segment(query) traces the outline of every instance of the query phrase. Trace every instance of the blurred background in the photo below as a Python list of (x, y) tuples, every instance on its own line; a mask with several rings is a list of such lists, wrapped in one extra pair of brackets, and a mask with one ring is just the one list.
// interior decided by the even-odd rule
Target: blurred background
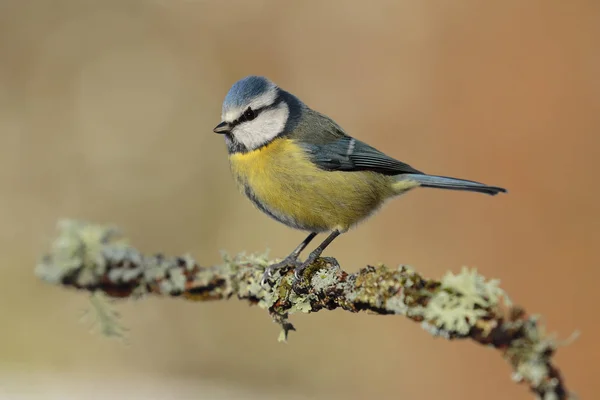
[(211, 132), (220, 119), (221, 102), (232, 83), (248, 74), (263, 74), (337, 121), (351, 134), (426, 172), (472, 179), (509, 188), (509, 194), (495, 197), (433, 190), (416, 191), (390, 203), (371, 220), (337, 240), (325, 253), (336, 256), (346, 270), (354, 271), (368, 263), (408, 264), (432, 278), (466, 265), (500, 281), (515, 302), (543, 316), (549, 330), (563, 338), (580, 329), (582, 337), (555, 357), (570, 389), (589, 399), (600, 387), (592, 375), (600, 360), (596, 306), (600, 300), (597, 283), (600, 276), (598, 182), (600, 167), (600, 4), (597, 0), (553, 1), (349, 1), (55, 0), (1, 0), (0, 11), (0, 387), (1, 399), (309, 399), (530, 399), (528, 390), (511, 382), (509, 367), (497, 353), (469, 342), (436, 340), (408, 319), (336, 312), (292, 316), (297, 328), (286, 345), (276, 342), (279, 330), (264, 311), (241, 302), (190, 303), (171, 299), (148, 299), (118, 305), (130, 334), (127, 346), (92, 333), (77, 319), (89, 305), (87, 295), (43, 284), (33, 276), (33, 266), (54, 239), (56, 220), (66, 217), (119, 225), (142, 252), (191, 253), (203, 264), (219, 263), (221, 250), (259, 252), (269, 248), (273, 257), (287, 255), (304, 236), (260, 214), (236, 189), (230, 176), (223, 138)]

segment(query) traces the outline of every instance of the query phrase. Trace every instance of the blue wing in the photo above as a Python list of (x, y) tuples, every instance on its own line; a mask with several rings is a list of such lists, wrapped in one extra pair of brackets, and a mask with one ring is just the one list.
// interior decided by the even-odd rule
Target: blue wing
[(396, 175), (404, 173), (408, 173), (421, 174), (422, 172), (415, 169), (407, 164), (390, 157), (371, 146), (363, 142), (346, 135), (328, 143), (301, 143), (310, 156), (311, 160), (322, 169), (336, 171), (372, 171), (387, 175)]

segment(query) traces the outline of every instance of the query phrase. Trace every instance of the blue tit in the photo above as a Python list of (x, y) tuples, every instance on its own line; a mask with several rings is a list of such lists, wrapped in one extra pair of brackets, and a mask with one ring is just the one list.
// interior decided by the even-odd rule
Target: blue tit
[[(305, 268), (316, 260), (334, 239), (370, 216), (387, 200), (419, 187), (468, 191), (496, 195), (506, 189), (468, 180), (427, 174), (389, 156), (369, 145), (350, 136), (332, 119), (310, 108), (299, 99), (264, 77), (248, 76), (236, 82), (227, 93), (222, 106), (222, 120), (213, 131), (224, 136), (228, 152), (231, 171), (239, 188), (257, 208), (276, 220), (290, 227), (311, 233), (284, 260), (268, 267), (265, 272), (263, 284), (278, 267), (295, 266), (295, 279), (300, 279)], [(297, 258), (317, 234), (329, 232), (326, 239), (314, 249), (302, 264)]]

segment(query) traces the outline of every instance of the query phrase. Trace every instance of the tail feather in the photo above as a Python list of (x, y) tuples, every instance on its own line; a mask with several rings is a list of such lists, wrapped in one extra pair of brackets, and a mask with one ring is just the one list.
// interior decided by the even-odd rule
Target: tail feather
[(397, 176), (399, 181), (415, 181), (419, 183), (419, 186), (424, 187), (434, 188), (451, 190), (468, 191), (483, 193), (490, 195), (495, 195), (499, 193), (505, 193), (508, 191), (503, 188), (495, 186), (491, 186), (478, 182), (467, 180), (448, 177), (423, 174), (402, 174)]

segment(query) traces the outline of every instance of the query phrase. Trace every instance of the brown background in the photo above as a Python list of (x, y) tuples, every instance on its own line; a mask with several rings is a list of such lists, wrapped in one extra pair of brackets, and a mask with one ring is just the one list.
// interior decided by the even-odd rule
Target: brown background
[(189, 251), (205, 264), (219, 262), (219, 251), (261, 251), (268, 247), (276, 256), (285, 256), (304, 236), (268, 219), (237, 193), (229, 173), (223, 139), (210, 131), (219, 121), (221, 103), (232, 82), (248, 74), (263, 74), (338, 121), (348, 132), (423, 170), (506, 186), (511, 193), (493, 198), (472, 194), (422, 190), (392, 202), (367, 223), (336, 241), (329, 250), (350, 271), (368, 263), (409, 264), (430, 277), (467, 265), (500, 279), (515, 301), (544, 316), (549, 329), (564, 339), (578, 328), (583, 336), (556, 356), (570, 386), (584, 398), (594, 398), (600, 387), (593, 375), (600, 361), (597, 318), (599, 266), (600, 68), (600, 3), (596, 1), (398, 1), (394, 2), (134, 0), (4, 0), (0, 2), (0, 374), (0, 396), (7, 398), (219, 399), (223, 398), (446, 399), (529, 399), (528, 392), (510, 381), (510, 369), (496, 353), (469, 343), (433, 339), (417, 325), (401, 318), (326, 312), (292, 318), (298, 329), (287, 345), (276, 342), (278, 330), (264, 311), (236, 301), (208, 304), (152, 299), (119, 306), (131, 335), (129, 347), (90, 333), (77, 319), (88, 304), (86, 296), (39, 283), (32, 274), (36, 259), (48, 248), (58, 218), (71, 217), (120, 225), (139, 249), (177, 254)]

